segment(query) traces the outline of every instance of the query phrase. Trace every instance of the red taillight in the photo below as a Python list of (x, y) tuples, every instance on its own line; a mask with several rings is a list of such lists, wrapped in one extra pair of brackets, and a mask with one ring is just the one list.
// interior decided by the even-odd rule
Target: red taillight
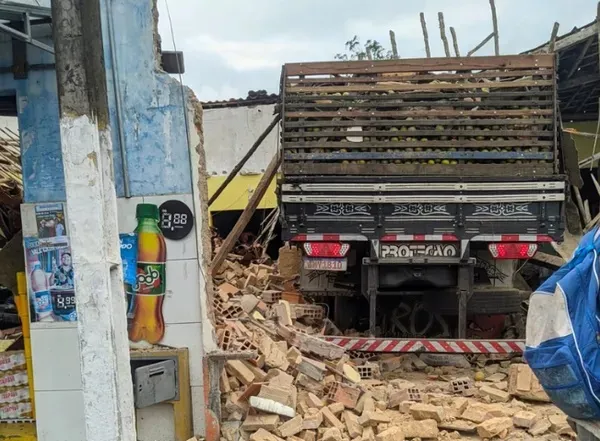
[(493, 258), (498, 259), (527, 259), (533, 257), (536, 253), (539, 246), (535, 243), (493, 243), (488, 245), (489, 250)]
[(340, 258), (345, 257), (348, 252), (351, 246), (348, 244), (336, 242), (305, 242), (304, 245), (304, 249), (307, 255), (311, 257), (319, 257)]

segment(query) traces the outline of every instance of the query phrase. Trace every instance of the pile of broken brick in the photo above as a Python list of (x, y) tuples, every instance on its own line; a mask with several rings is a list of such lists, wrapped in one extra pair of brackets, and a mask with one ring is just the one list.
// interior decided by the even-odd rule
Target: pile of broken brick
[(252, 354), (247, 360), (227, 360), (220, 381), (222, 398), (221, 421), (222, 441), (396, 441), (406, 439), (455, 439), (476, 437), (522, 440), (543, 438), (549, 440), (575, 436), (567, 422), (566, 416), (553, 406), (527, 365), (506, 359), (500, 361), (486, 356), (473, 361), (481, 364), (455, 367), (431, 354), (382, 354), (374, 358), (371, 354), (347, 354), (342, 348), (318, 338), (327, 325), (326, 312), (321, 305), (307, 304), (286, 278), (276, 273), (275, 267), (255, 264), (246, 267), (233, 260), (226, 260), (215, 280), (216, 292), (214, 302), (218, 341), (222, 350)]

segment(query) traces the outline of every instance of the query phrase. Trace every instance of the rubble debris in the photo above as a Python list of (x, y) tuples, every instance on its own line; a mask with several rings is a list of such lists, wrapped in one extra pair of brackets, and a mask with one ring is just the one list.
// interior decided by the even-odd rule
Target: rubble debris
[(486, 439), (490, 439), (497, 436), (504, 438), (508, 432), (513, 426), (511, 418), (493, 418), (483, 422), (477, 426), (477, 432), (480, 437)]
[(529, 434), (535, 437), (540, 436), (544, 434), (550, 430), (552, 426), (550, 421), (546, 418), (542, 418), (535, 422), (532, 427), (528, 430)]
[(431, 419), (425, 419), (427, 420), (413, 421), (406, 421), (402, 423), (401, 428), (405, 438), (412, 439), (416, 438), (425, 439), (436, 439), (439, 433), (438, 424), (435, 420)]
[(440, 423), (445, 419), (445, 413), (442, 407), (425, 404), (418, 403), (410, 406), (410, 412), (415, 420), (423, 420), (432, 419)]
[(488, 355), (477, 357), (479, 373), (462, 354), (388, 354), (346, 353), (344, 349), (320, 338), (325, 329), (331, 329), (323, 306), (310, 304), (294, 289), (293, 280), (282, 275), (266, 261), (251, 263), (241, 256), (229, 255), (215, 276), (215, 318), (217, 342), (222, 351), (250, 351), (256, 355), (250, 360), (227, 360), (219, 379), (221, 398), (221, 441), (391, 441), (407, 439), (429, 439), (450, 440), (478, 435), (486, 439), (509, 437), (521, 440), (534, 436), (573, 436), (565, 416), (557, 410), (535, 411), (535, 402), (548, 403), (548, 398), (527, 365), (500, 361)]
[(473, 382), (469, 377), (463, 377), (458, 379), (452, 380), (450, 383), (452, 392), (458, 394), (468, 397), (475, 395), (476, 389)]
[(512, 395), (527, 400), (545, 402), (550, 402), (549, 398), (528, 365), (524, 364), (515, 364), (510, 366), (509, 371), (509, 379), (508, 392)]

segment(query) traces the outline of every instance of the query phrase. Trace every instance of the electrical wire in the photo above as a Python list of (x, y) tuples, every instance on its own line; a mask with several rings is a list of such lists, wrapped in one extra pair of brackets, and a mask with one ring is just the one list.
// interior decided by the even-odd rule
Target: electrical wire
[[(181, 72), (181, 68), (178, 55), (177, 57), (177, 48), (172, 19), (168, 2), (168, 0), (164, 0), (167, 14), (172, 42), (176, 60), (182, 100), (182, 108), (186, 133), (186, 140), (191, 159), (191, 151), (192, 147), (190, 142), (189, 131), (189, 123), (187, 111), (187, 103), (185, 89)], [(208, 284), (208, 279), (204, 271), (202, 263), (198, 266), (206, 288)], [(196, 233), (202, 237), (202, 231)], [(210, 250), (204, 250), (204, 252), (210, 252)], [(190, 162), (190, 172), (192, 165)]]

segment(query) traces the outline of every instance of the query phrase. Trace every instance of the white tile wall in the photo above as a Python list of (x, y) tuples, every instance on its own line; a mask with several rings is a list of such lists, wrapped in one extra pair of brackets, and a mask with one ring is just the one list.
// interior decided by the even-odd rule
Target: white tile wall
[(31, 340), (34, 386), (36, 391), (67, 391), (78, 390), (82, 388), (79, 354), (78, 332), (76, 327), (71, 326), (70, 328), (51, 328), (31, 329)]
[(175, 441), (174, 418), (173, 405), (164, 403), (141, 409), (136, 409), (136, 421), (137, 441)]
[(190, 323), (188, 324), (166, 324), (165, 335), (160, 344), (177, 348), (188, 348), (189, 352), (190, 378), (190, 382), (191, 386), (203, 386), (202, 364), (203, 350), (202, 346), (201, 323)]
[(166, 266), (166, 274), (167, 288), (166, 295), (163, 306), (163, 314), (166, 324), (196, 323), (200, 322), (200, 296), (198, 283), (199, 271), (197, 260), (194, 259), (190, 260), (168, 260)]
[(137, 205), (144, 202), (142, 197), (133, 197), (131, 198), (117, 198), (117, 207), (118, 223), (119, 233), (129, 233), (133, 232), (137, 225), (137, 222), (135, 214)]
[(80, 389), (79, 391), (35, 391), (37, 437), (37, 441), (80, 441), (85, 440), (85, 423), (83, 399), (83, 393)]

